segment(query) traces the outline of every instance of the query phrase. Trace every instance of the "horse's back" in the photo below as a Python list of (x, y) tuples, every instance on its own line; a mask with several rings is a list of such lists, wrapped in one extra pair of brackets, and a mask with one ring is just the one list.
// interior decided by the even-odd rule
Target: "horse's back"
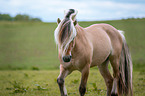
[(121, 37), (118, 31), (112, 26), (108, 24), (95, 24), (90, 26), (86, 28), (85, 28), (87, 36), (90, 41), (91, 42), (92, 42), (93, 49), (93, 53), (92, 62), (91, 66), (94, 66), (104, 62), (108, 57), (111, 54), (115, 54), (119, 51), (118, 50), (120, 51), (122, 49), (119, 49), (121, 45), (122, 41)]

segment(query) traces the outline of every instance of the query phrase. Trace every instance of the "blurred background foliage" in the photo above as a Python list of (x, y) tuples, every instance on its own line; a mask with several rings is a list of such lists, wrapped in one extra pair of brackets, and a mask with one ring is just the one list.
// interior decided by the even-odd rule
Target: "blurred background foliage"
[(0, 21), (41, 21), (41, 19), (37, 18), (33, 18), (30, 16), (26, 14), (17, 14), (17, 15), (13, 17), (8, 14), (1, 14), (0, 12)]

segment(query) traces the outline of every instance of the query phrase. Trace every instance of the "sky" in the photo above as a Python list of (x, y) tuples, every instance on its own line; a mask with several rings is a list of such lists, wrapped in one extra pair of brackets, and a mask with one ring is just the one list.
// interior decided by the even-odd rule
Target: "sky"
[(59, 18), (63, 19), (64, 15), (64, 10), (70, 9), (74, 9), (78, 10), (77, 19), (79, 21), (91, 21), (110, 20), (123, 19), (135, 17), (133, 18), (140, 18), (145, 17), (145, 0), (0, 0), (0, 13), (4, 13), (9, 14), (12, 16), (16, 16), (18, 14), (27, 14), (33, 17), (36, 17), (41, 19), (42, 21), (47, 22), (56, 22), (57, 18)]

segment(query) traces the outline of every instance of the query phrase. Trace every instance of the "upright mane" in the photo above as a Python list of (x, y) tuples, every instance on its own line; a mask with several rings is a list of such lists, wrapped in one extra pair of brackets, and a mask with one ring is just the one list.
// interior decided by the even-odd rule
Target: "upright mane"
[(63, 53), (67, 50), (70, 43), (75, 37), (77, 33), (73, 23), (73, 21), (75, 18), (76, 13), (74, 9), (69, 9), (66, 13), (63, 20), (58, 24), (58, 26), (55, 31), (55, 39), (57, 46), (58, 44), (59, 49), (61, 49)]

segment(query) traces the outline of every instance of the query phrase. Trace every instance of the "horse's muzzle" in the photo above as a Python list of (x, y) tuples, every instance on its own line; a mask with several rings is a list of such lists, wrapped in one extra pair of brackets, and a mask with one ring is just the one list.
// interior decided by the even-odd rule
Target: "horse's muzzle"
[(70, 62), (70, 61), (72, 57), (71, 55), (66, 55), (68, 56), (65, 56), (62, 58), (64, 62)]

